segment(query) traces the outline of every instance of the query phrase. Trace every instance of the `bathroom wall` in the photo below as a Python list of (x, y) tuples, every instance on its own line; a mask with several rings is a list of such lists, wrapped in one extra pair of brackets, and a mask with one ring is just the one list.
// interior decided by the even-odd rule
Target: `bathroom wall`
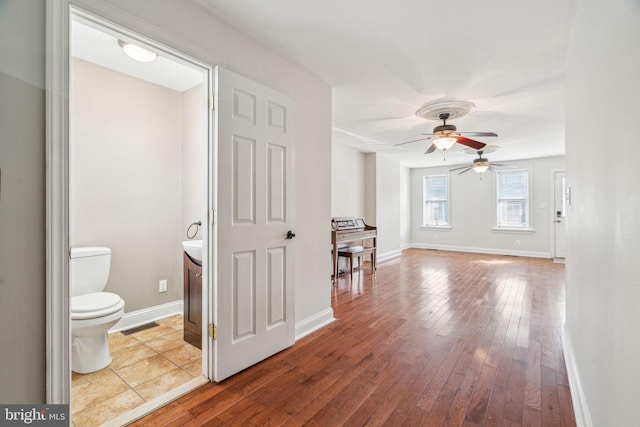
[[(182, 258), (181, 243), (184, 232), (181, 221), (182, 94), (78, 59), (72, 59), (71, 85), (70, 174), (70, 246), (106, 246), (112, 248), (111, 272), (106, 290), (120, 295), (126, 302), (125, 311), (129, 312), (176, 300), (182, 299)], [(162, 278), (168, 280), (168, 292), (158, 293), (158, 283)]]
[[(202, 117), (203, 105), (206, 101), (206, 97), (203, 91), (203, 85), (199, 85), (182, 93), (182, 120), (181, 179), (181, 239), (187, 240), (186, 233), (190, 224), (197, 221), (206, 221), (206, 209), (204, 188), (206, 181), (207, 155), (203, 141), (206, 134), (206, 124)], [(190, 232), (198, 231), (194, 239), (201, 239), (201, 227), (194, 228)]]

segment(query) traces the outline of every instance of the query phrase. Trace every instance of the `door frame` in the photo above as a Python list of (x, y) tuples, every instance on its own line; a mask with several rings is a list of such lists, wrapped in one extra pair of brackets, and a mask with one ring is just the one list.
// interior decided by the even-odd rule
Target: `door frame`
[[(71, 404), (71, 350), (69, 271), (68, 255), (69, 251), (69, 96), (70, 27), (72, 14), (92, 19), (168, 53), (207, 70), (208, 95), (213, 93), (213, 68), (223, 63), (219, 57), (121, 9), (103, 2), (87, 0), (59, 0), (46, 3), (46, 178), (46, 396), (46, 402), (50, 404)], [(203, 333), (213, 318), (215, 307), (212, 301), (216, 266), (212, 256), (216, 236), (214, 227), (208, 220), (203, 225), (203, 240), (208, 241), (203, 250), (203, 255), (209, 263), (208, 274), (203, 279), (203, 317), (206, 312), (207, 319), (203, 319)], [(209, 108), (208, 115), (207, 191), (207, 213), (216, 208), (217, 178), (215, 171), (217, 149), (213, 136), (213, 118)], [(212, 379), (212, 367), (208, 355), (212, 354), (212, 340), (205, 334), (207, 345), (203, 347), (203, 360), (207, 359), (208, 371), (202, 373)]]
[[(558, 257), (556, 253), (557, 229), (556, 222), (556, 196), (557, 198), (556, 189), (556, 180), (557, 174), (562, 173), (565, 177), (565, 184), (566, 182), (566, 171), (563, 169), (553, 169), (552, 172), (552, 207), (551, 211), (552, 223), (552, 249), (553, 259), (557, 262), (564, 262), (566, 259), (566, 248), (565, 251), (565, 257)], [(566, 198), (566, 194), (562, 193), (561, 196), (563, 200)], [(565, 214), (565, 231), (566, 229), (566, 212), (562, 212)], [(565, 240), (566, 238), (566, 230), (565, 232)]]
[(550, 238), (549, 246), (551, 257), (552, 259), (556, 260), (555, 253), (555, 222), (555, 177), (557, 173), (566, 173), (565, 168), (550, 168), (549, 182), (550, 180), (549, 189), (549, 203), (548, 208), (549, 214), (550, 234), (549, 232)]

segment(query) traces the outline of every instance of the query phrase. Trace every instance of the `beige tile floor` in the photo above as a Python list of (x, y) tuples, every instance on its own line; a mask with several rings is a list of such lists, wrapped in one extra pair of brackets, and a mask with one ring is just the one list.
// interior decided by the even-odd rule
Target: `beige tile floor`
[(110, 366), (94, 373), (84, 374), (72, 373), (72, 401), (71, 408), (73, 424), (78, 427), (98, 426), (159, 396), (201, 375), (201, 350), (183, 341), (183, 319), (181, 314), (156, 321), (159, 326), (128, 335), (114, 333), (109, 335), (109, 343), (113, 360)]

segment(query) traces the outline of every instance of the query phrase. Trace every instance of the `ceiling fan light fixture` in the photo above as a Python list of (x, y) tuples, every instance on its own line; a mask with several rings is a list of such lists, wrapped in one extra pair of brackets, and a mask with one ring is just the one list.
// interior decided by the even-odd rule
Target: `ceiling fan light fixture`
[(118, 40), (119, 45), (128, 56), (135, 60), (142, 62), (150, 62), (156, 59), (158, 55), (155, 53), (134, 44), (126, 42), (122, 40)]
[(487, 171), (489, 167), (488, 165), (477, 165), (479, 166), (475, 166), (472, 168), (476, 173), (481, 174)]
[(438, 149), (442, 150), (446, 150), (452, 147), (455, 142), (457, 141), (457, 137), (453, 137), (443, 136), (445, 137), (440, 137), (434, 140), (433, 143)]

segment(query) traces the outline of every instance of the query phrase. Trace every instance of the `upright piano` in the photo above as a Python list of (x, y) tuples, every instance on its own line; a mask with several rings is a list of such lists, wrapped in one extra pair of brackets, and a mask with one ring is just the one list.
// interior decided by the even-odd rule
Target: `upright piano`
[[(332, 249), (333, 269), (333, 276), (336, 280), (338, 276), (338, 246), (352, 242), (368, 240), (372, 240), (372, 247), (376, 249), (377, 233), (377, 228), (374, 226), (370, 226), (365, 223), (363, 218), (345, 217), (334, 217), (331, 222), (332, 231), (331, 232)], [(375, 256), (374, 261), (375, 264)]]

